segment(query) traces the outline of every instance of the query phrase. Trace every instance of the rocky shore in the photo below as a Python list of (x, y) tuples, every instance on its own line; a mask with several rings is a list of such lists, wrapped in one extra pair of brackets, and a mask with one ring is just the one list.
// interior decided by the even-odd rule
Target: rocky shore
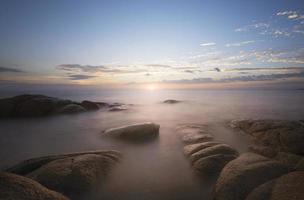
[[(212, 179), (214, 183), (213, 196), (214, 200), (299, 200), (304, 198), (304, 121), (270, 120), (234, 120), (229, 122), (227, 128), (232, 130), (236, 134), (246, 134), (252, 139), (247, 152), (240, 153), (234, 147), (216, 140), (215, 134), (209, 124), (197, 124), (191, 123), (181, 124), (176, 127), (175, 132), (179, 137), (183, 146), (181, 150), (194, 173), (199, 179)], [(93, 151), (45, 156), (26, 160), (0, 172), (0, 199), (22, 199), (26, 200), (35, 199), (39, 200), (46, 199), (64, 200), (69, 199), (87, 199), (93, 193), (100, 190), (113, 169), (123, 157), (123, 153), (115, 150), (99, 150)], [(35, 117), (66, 113), (74, 113), (102, 109), (109, 111), (114, 108), (118, 109), (125, 106), (117, 103), (111, 104), (100, 102), (83, 101), (79, 103), (40, 95), (23, 95), (0, 100), (1, 117)], [(102, 131), (100, 137), (109, 137), (116, 140), (122, 140), (129, 143), (136, 142), (148, 142), (153, 140), (157, 142), (160, 132), (160, 125), (150, 122), (115, 127)]]
[(48, 116), (62, 114), (73, 114), (102, 109), (109, 111), (123, 111), (127, 110), (130, 105), (127, 105), (119, 103), (115, 103), (97, 102), (85, 100), (81, 102), (79, 102), (41, 95), (24, 94), (24, 95), (15, 96), (13, 97), (0, 99), (0, 118), (16, 118), (37, 117)]

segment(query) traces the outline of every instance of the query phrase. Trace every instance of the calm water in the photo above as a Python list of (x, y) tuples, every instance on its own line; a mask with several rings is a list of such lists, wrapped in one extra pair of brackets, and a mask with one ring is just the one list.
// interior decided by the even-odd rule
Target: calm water
[[(76, 100), (91, 100), (111, 102), (118, 102), (134, 104), (129, 111), (112, 113), (103, 111), (90, 112), (77, 115), (49, 117), (50, 118), (5, 120), (0, 121), (0, 167), (4, 168), (28, 158), (51, 154), (100, 149), (113, 149), (120, 150), (123, 154), (123, 159), (114, 169), (100, 192), (103, 199), (211, 199), (212, 193), (212, 184), (204, 180), (198, 179), (192, 171), (188, 161), (183, 155), (180, 139), (174, 130), (177, 125), (183, 123), (207, 123), (211, 125), (215, 139), (231, 145), (241, 152), (246, 151), (248, 141), (247, 137), (232, 132), (223, 125), (229, 120), (242, 118), (269, 119), (304, 119), (304, 91), (244, 91), (203, 91), (199, 90), (187, 91), (176, 90), (166, 91), (115, 91), (79, 90), (65, 91), (61, 90), (50, 90), (46, 91), (21, 91), (0, 94), (5, 97), (19, 93), (32, 92)], [(100, 132), (107, 128), (149, 121), (161, 124), (159, 139), (150, 143), (140, 144), (130, 144), (113, 140), (106, 140), (100, 136)], [(185, 101), (179, 104), (171, 105), (160, 104), (164, 99), (176, 99)]]

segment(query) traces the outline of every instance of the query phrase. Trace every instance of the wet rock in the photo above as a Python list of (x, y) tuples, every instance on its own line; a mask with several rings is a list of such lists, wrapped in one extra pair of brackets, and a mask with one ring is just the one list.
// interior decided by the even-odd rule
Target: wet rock
[(220, 144), (222, 143), (212, 141), (211, 142), (207, 142), (192, 144), (184, 146), (184, 154), (188, 156), (189, 156), (194, 153), (198, 152), (198, 151), (206, 148), (209, 147)]
[(127, 107), (125, 106), (114, 106), (116, 107), (112, 107), (108, 110), (111, 112), (116, 112), (123, 111), (127, 110)]
[(215, 155), (205, 156), (207, 157), (202, 157), (193, 163), (193, 168), (198, 172), (204, 175), (209, 175), (207, 176), (214, 175), (218, 175), (225, 165), (232, 160), (238, 157), (234, 154), (213, 154)]
[(270, 147), (257, 145), (252, 145), (248, 147), (248, 150), (251, 152), (256, 153), (262, 155), (266, 157), (272, 158), (276, 156), (277, 155), (277, 151)]
[(229, 155), (233, 155), (236, 157), (238, 156), (238, 152), (234, 149), (228, 145), (224, 144), (220, 144), (205, 148), (194, 153), (190, 156), (190, 160), (192, 164), (193, 163), (197, 161), (197, 160), (201, 158), (210, 156), (218, 154)]
[(82, 101), (81, 104), (81, 106), (87, 110), (98, 110), (100, 108), (99, 104), (94, 102), (88, 101), (84, 100), (86, 101)]
[(69, 154), (50, 156), (37, 158), (25, 161), (7, 170), (8, 171), (24, 175), (38, 182), (48, 188), (62, 193), (70, 197), (87, 194), (100, 186), (114, 165), (118, 161), (120, 154), (115, 151), (94, 151), (92, 152), (86, 152)]
[(159, 128), (161, 127), (157, 124), (149, 122), (145, 122), (147, 123), (143, 123), (137, 124), (124, 126), (116, 128), (112, 128), (104, 131), (102, 135), (109, 136), (119, 138), (127, 140), (137, 142), (135, 141), (140, 141), (144, 140), (151, 139), (158, 137), (159, 133)]
[(170, 99), (163, 101), (163, 103), (168, 104), (174, 104), (182, 102), (181, 101)]
[(304, 199), (304, 172), (302, 171), (295, 171), (297, 172), (292, 172), (282, 176), (278, 178), (263, 184), (256, 188), (247, 196), (246, 200), (295, 200)]
[(304, 143), (304, 123), (301, 121), (274, 120), (240, 120), (238, 121), (236, 120), (231, 122), (231, 127), (239, 129), (251, 135), (254, 139), (255, 145), (269, 147), (277, 152), (282, 151), (288, 152), (296, 154), (304, 154), (304, 150), (302, 147)]
[(67, 105), (61, 108), (57, 111), (57, 113), (62, 114), (72, 114), (84, 112), (86, 111), (85, 108), (82, 107), (82, 106), (75, 104), (70, 104), (68, 105)]
[(300, 171), (304, 171), (304, 159), (301, 159), (297, 164), (295, 168), (295, 170)]
[(221, 172), (215, 186), (215, 200), (241, 200), (245, 199), (250, 192), (255, 188), (260, 185), (268, 181), (278, 177), (288, 172), (288, 167), (281, 163), (270, 159), (260, 155), (252, 153), (245, 153), (240, 156), (227, 164), (225, 166)]
[(214, 138), (209, 134), (202, 134), (194, 133), (190, 133), (186, 135), (185, 134), (182, 138), (182, 141), (187, 144), (191, 144), (201, 142), (207, 142), (212, 140)]
[(68, 198), (67, 198), (61, 194), (46, 188), (37, 182), (31, 179), (10, 173), (0, 172), (0, 199), (5, 200), (35, 200), (68, 200)]

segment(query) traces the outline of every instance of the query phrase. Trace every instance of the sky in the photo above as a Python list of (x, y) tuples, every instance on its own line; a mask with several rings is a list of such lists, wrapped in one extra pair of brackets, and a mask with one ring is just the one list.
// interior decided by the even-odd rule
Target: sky
[(211, 87), (216, 84), (222, 87), (234, 85), (258, 85), (278, 83), (280, 85), (295, 83), (296, 87), (304, 87), (304, 0), (232, 0), (228, 1), (208, 0), (103, 0), (96, 1), (74, 0), (0, 0), (0, 84), (37, 84), (96, 85), (102, 87), (144, 87), (149, 89), (162, 88), (197, 88)]

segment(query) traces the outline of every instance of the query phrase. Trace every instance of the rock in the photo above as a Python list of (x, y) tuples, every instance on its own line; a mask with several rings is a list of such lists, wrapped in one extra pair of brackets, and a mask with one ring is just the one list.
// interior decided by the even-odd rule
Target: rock
[(170, 99), (163, 101), (163, 103), (168, 104), (174, 104), (182, 102), (181, 101)]
[(123, 111), (127, 110), (127, 107), (123, 106), (115, 106), (117, 107), (112, 107), (108, 110), (111, 112)]
[(272, 158), (276, 156), (277, 155), (277, 151), (270, 147), (257, 145), (250, 145), (248, 148), (249, 151), (255, 153), (262, 155), (266, 157)]
[(54, 191), (48, 189), (43, 186), (35, 181), (31, 179), (17, 175), (12, 174), (10, 173), (0, 172), (0, 199), (3, 200), (12, 200), (16, 199), (21, 200), (68, 200), (68, 198), (67, 198), (61, 194)]
[(82, 106), (75, 104), (70, 104), (68, 105), (67, 105), (61, 108), (57, 111), (57, 113), (62, 114), (72, 114), (84, 112), (86, 111)]
[(190, 157), (191, 164), (197, 161), (198, 159), (209, 156), (217, 154), (231, 155), (238, 156), (238, 152), (234, 149), (228, 145), (224, 144), (217, 144), (219, 145), (214, 145), (210, 147), (207, 147), (198, 151), (198, 152), (193, 153)]
[(137, 124), (124, 126), (116, 128), (112, 128), (104, 131), (102, 135), (109, 136), (119, 138), (136, 142), (136, 141), (140, 141), (154, 138), (158, 137), (159, 133), (159, 131), (160, 125), (149, 122), (145, 122), (147, 123), (143, 123)]
[(236, 156), (238, 155), (230, 154), (215, 154), (209, 156), (203, 157), (194, 162), (193, 167), (195, 170), (204, 175), (218, 175), (225, 165), (232, 160), (238, 157)]
[[(80, 103), (69, 100), (65, 100), (57, 98), (40, 95), (20, 95), (15, 97), (0, 99), (0, 118), (6, 118), (29, 117), (37, 117), (48, 116), (56, 114), (67, 114), (76, 113), (93, 110), (97, 110), (104, 107), (109, 107), (110, 105), (106, 103), (102, 102), (83, 101)], [(118, 106), (118, 104), (113, 104), (114, 106)]]
[(211, 141), (212, 142), (207, 142), (192, 144), (184, 146), (184, 154), (188, 156), (189, 156), (194, 153), (198, 152), (198, 151), (206, 148), (209, 147), (220, 144), (219, 142), (215, 142)]
[(212, 135), (208, 133), (208, 126), (200, 124), (184, 124), (186, 125), (182, 125), (177, 128), (177, 133), (182, 136), (182, 141), (187, 144), (192, 144), (204, 142), (207, 142), (213, 139)]
[(207, 142), (212, 140), (214, 138), (209, 134), (200, 134), (194, 133), (190, 133), (186, 135), (185, 134), (182, 138), (182, 141), (187, 144), (192, 144), (202, 142)]
[(300, 171), (304, 171), (304, 158), (300, 160), (297, 164), (295, 168), (295, 170)]
[(260, 185), (270, 180), (278, 177), (288, 172), (288, 167), (279, 162), (270, 159), (260, 155), (252, 153), (245, 153), (240, 156), (227, 164), (225, 166), (221, 172), (215, 186), (215, 200), (241, 200), (245, 199), (248, 194), (255, 188)]
[(295, 171), (282, 176), (278, 178), (263, 184), (256, 188), (247, 196), (246, 200), (297, 200), (304, 199), (304, 172), (302, 171)]
[(304, 150), (302, 147), (304, 143), (304, 123), (301, 121), (276, 120), (275, 120), (242, 120), (238, 121), (233, 121), (230, 125), (235, 128), (239, 129), (251, 135), (254, 139), (255, 144), (259, 146), (263, 146), (272, 148), (275, 152), (283, 151), (292, 153), (297, 154), (304, 154)]
[(285, 152), (279, 152), (275, 158), (274, 159), (288, 166), (291, 170), (295, 169), (298, 164), (304, 157), (299, 155), (289, 153)]
[(43, 157), (29, 160), (30, 161), (25, 161), (20, 164), (9, 169), (8, 171), (17, 172), (26, 176), (38, 182), (48, 188), (62, 193), (70, 197), (79, 196), (84, 195), (98, 188), (102, 182), (110, 172), (110, 171), (119, 158), (120, 153), (113, 151), (96, 151), (92, 152), (86, 152)]
[(88, 101), (84, 100), (86, 101), (82, 101), (81, 104), (81, 106), (87, 110), (97, 110), (101, 107), (98, 106), (100, 105), (94, 102)]

